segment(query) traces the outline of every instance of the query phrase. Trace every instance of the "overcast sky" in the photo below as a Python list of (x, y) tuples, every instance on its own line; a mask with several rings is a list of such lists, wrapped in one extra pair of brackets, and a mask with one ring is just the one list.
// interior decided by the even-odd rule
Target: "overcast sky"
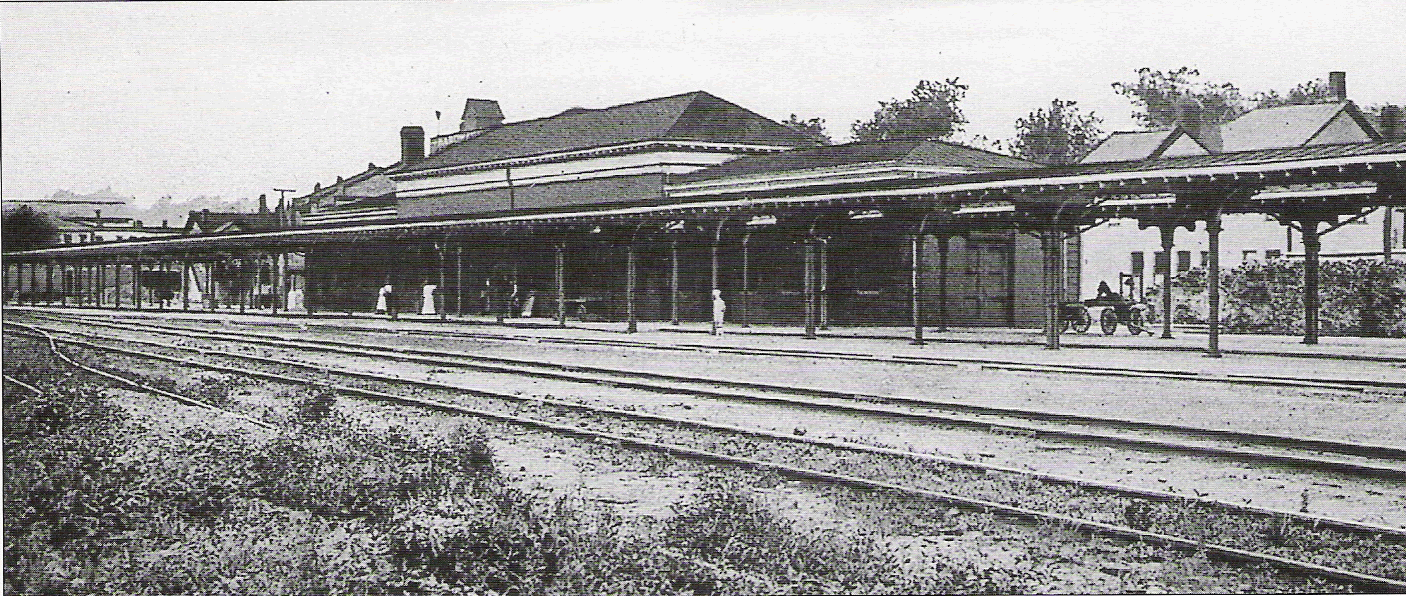
[(832, 135), (843, 139), (853, 121), (871, 116), (878, 100), (906, 95), (918, 80), (956, 77), (972, 87), (962, 107), (971, 121), (967, 131), (1000, 139), (1012, 137), (1015, 119), (1060, 97), (1103, 116), (1106, 130), (1132, 129), (1129, 104), (1110, 90), (1110, 82), (1134, 79), (1136, 68), (1197, 67), (1211, 80), (1233, 82), (1246, 92), (1288, 88), (1336, 70), (1347, 70), (1349, 96), (1360, 105), (1406, 102), (1406, 8), (1400, 0), (1336, 2), (1052, 2), (1016, 1), (886, 2), (756, 2), (586, 2), (8, 3), (0, 6), (0, 101), (4, 197), (35, 199), (62, 188), (86, 193), (108, 186), (145, 204), (163, 195), (252, 197), (276, 187), (308, 192), (313, 185), (398, 160), (398, 128), (422, 124), (430, 134), (454, 130), (465, 97), (497, 99), (509, 121), (546, 116), (574, 106), (599, 107), (702, 89), (779, 121), (792, 113), (825, 119)]

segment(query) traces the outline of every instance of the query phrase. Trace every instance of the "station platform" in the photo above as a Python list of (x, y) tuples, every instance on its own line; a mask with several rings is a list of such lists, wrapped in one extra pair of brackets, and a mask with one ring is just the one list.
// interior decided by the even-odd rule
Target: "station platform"
[(1122, 329), (1115, 335), (1065, 333), (1061, 339), (1064, 350), (1045, 350), (1042, 331), (998, 328), (954, 328), (940, 332), (925, 329), (925, 345), (913, 345), (911, 327), (835, 327), (818, 331), (816, 340), (804, 338), (804, 329), (787, 326), (725, 326), (721, 335), (710, 335), (710, 323), (639, 322), (637, 333), (626, 333), (625, 323), (569, 321), (564, 328), (550, 318), (507, 318), (500, 324), (495, 316), (400, 315), (396, 320), (374, 314), (317, 313), (313, 315), (261, 312), (146, 310), (6, 306), (5, 312), (39, 311), (63, 314), (200, 320), (217, 320), (230, 325), (320, 328), (397, 333), (443, 333), (471, 338), (496, 335), (528, 341), (557, 339), (614, 342), (689, 349), (749, 348), (844, 357), (911, 359), (964, 359), (1016, 363), (1111, 367), (1122, 369), (1214, 375), (1245, 374), (1406, 382), (1406, 339), (1323, 336), (1319, 345), (1304, 345), (1298, 336), (1268, 335), (1220, 335), (1223, 358), (1205, 358), (1205, 331), (1174, 328), (1172, 340), (1145, 335), (1132, 336)]

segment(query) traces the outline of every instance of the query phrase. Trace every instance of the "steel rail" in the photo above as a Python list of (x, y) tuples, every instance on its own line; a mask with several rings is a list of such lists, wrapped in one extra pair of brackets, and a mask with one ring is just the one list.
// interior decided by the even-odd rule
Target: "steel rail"
[[(386, 334), (404, 334), (457, 337), (498, 341), (518, 341), (575, 345), (592, 345), (674, 351), (690, 351), (804, 358), (850, 360), (922, 365), (957, 366), (977, 366), (983, 369), (1025, 372), (1164, 379), (1212, 383), (1286, 387), (1348, 391), (1386, 391), (1406, 394), (1406, 381), (1400, 381), (1255, 375), (1251, 374), (1217, 374), (1165, 369), (1133, 369), (1104, 366), (1072, 364), (1044, 364), (984, 358), (923, 356), (902, 354), (880, 355), (853, 352), (776, 348), (754, 348), (700, 344), (663, 344), (633, 340), (583, 338), (523, 337), (490, 333), (454, 332), (419, 330), (392, 330), (334, 325), (312, 325), (300, 323), (303, 328), (314, 326), (336, 330)], [(96, 315), (63, 315), (75, 318), (100, 318)], [(288, 324), (273, 323), (266, 326), (292, 326)], [(257, 326), (262, 324), (245, 322), (240, 325)]]
[[(186, 336), (231, 342), (225, 335), (268, 346), (314, 350), (461, 368), (670, 393), (684, 393), (712, 398), (765, 402), (828, 410), (849, 411), (866, 415), (910, 419), (969, 427), (1000, 429), (1050, 438), (1100, 443), (1182, 453), (1193, 452), (1216, 457), (1308, 467), (1385, 478), (1406, 479), (1406, 468), (1393, 467), (1301, 456), (1255, 452), (1150, 439), (1057, 429), (1039, 426), (912, 412), (874, 405), (822, 403), (777, 395), (757, 395), (675, 385), (663, 385), (618, 378), (622, 376), (663, 380), (667, 382), (725, 386), (756, 391), (801, 395), (829, 399), (955, 410), (978, 414), (1022, 418), (1062, 423), (1092, 425), (1127, 430), (1173, 433), (1203, 439), (1247, 442), (1282, 448), (1325, 451), (1346, 455), (1406, 461), (1406, 448), (1343, 442), (1067, 414), (972, 405), (953, 402), (805, 388), (578, 365), (572, 365), (394, 346), (364, 346), (330, 340), (276, 338), (247, 332), (217, 332), (167, 326), (160, 327)], [(99, 326), (129, 331), (162, 333), (115, 323), (92, 323)], [(470, 364), (446, 357), (503, 363), (509, 366)], [(530, 367), (563, 371), (559, 373), (530, 369)], [(599, 377), (583, 377), (580, 373), (603, 375)]]
[(14, 325), (38, 335), (42, 339), (47, 340), (48, 346), (53, 354), (62, 361), (73, 367), (117, 382), (124, 385), (152, 394), (171, 399), (185, 405), (206, 409), (236, 418), (267, 429), (273, 429), (272, 425), (256, 419), (220, 408), (206, 402), (154, 387), (105, 371), (79, 363), (65, 355), (57, 346), (58, 341), (48, 332), (42, 328), (6, 321), (5, 324)]
[[(1032, 521), (1057, 523), (1091, 535), (1102, 535), (1157, 544), (1177, 549), (1212, 553), (1226, 559), (1265, 564), (1295, 572), (1308, 573), (1374, 589), (1406, 591), (1406, 581), (1383, 577), (1247, 550), (979, 499), (847, 475), (703, 450), (510, 414), (478, 409), (442, 401), (401, 395), (357, 387), (337, 385), (278, 374), (236, 368), (100, 345), (80, 340), (64, 339), (58, 341), (142, 357), (146, 357), (287, 383), (318, 386), (350, 394), (457, 414), (496, 420), (562, 434), (598, 440), (703, 461), (729, 464), (751, 469), (768, 470), (790, 477), (866, 489), (878, 489), (926, 498), (956, 507)], [(409, 384), (521, 402), (532, 402), (633, 418), (702, 427), (857, 451), (886, 452), (907, 457), (917, 455), (890, 449), (874, 448), (857, 449), (854, 445), (714, 424), (547, 399), (529, 398), (489, 391), (461, 388), (359, 372), (337, 370), (338, 374), (393, 383)], [(918, 457), (979, 469), (999, 469), (995, 467), (929, 456)], [(333, 372), (328, 368), (254, 357), (276, 364)], [(1377, 534), (1396, 533), (1390, 528), (1372, 528)], [(1082, 485), (1097, 486), (1085, 481), (1076, 481)], [(86, 334), (64, 331), (79, 336)], [(1221, 502), (1207, 501), (1219, 506)]]
[(43, 391), (35, 387), (20, 381), (5, 373), (3, 376), (4, 380), (19, 386), (33, 393), (37, 396), (45, 395)]
[[(778, 433), (684, 418), (680, 418), (553, 399), (506, 394), (429, 381), (402, 378), (317, 364), (294, 362), (275, 358), (125, 338), (118, 338), (86, 332), (59, 330), (61, 334), (150, 345), (208, 356), (218, 356), (373, 381), (405, 384), (427, 389), (454, 392), (483, 397), (546, 405), (635, 419), (666, 422), (670, 424), (764, 436), (780, 440), (825, 446), (859, 452), (884, 454), (978, 470), (1009, 473), (1054, 483), (1093, 488), (1124, 495), (1166, 502), (1196, 502), (1244, 513), (1294, 519), (1307, 524), (1364, 533), (1406, 541), (1406, 530), (1316, 515), (1257, 507), (1213, 499), (1171, 494), (1079, 478), (982, 463), (928, 454), (920, 454), (889, 448)], [(224, 372), (259, 377), (274, 381), (306, 384), (319, 382), (272, 373), (266, 373), (112, 346), (92, 344), (81, 340), (58, 339), (72, 344)]]

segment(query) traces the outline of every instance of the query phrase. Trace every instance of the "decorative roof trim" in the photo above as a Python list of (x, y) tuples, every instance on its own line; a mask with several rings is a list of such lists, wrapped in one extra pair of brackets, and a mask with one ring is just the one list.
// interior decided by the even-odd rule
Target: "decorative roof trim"
[(652, 140), (618, 145), (613, 145), (562, 152), (556, 152), (497, 160), (394, 173), (388, 175), (392, 180), (400, 181), (485, 170), (570, 160), (580, 158), (642, 151), (657, 148), (678, 148), (700, 150), (732, 150), (737, 152), (760, 153), (777, 153), (793, 148), (788, 146), (723, 143), (700, 141), (662, 140)]

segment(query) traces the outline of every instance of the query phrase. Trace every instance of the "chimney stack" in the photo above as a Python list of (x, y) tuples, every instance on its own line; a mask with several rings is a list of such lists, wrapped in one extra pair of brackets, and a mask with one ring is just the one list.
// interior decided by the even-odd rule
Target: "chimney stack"
[(258, 214), (268, 214), (268, 207), (266, 194), (260, 194), (258, 202), (259, 209)]
[(1403, 120), (1403, 111), (1401, 107), (1396, 105), (1387, 105), (1382, 108), (1379, 124), (1379, 131), (1383, 140), (1406, 140), (1406, 130), (1403, 130), (1404, 125)]
[(1347, 101), (1346, 84), (1346, 73), (1343, 71), (1333, 71), (1329, 73), (1329, 85), (1334, 97), (1338, 101)]
[(406, 126), (401, 128), (401, 162), (405, 165), (412, 165), (423, 161), (425, 156), (425, 133), (423, 128), (419, 126)]

